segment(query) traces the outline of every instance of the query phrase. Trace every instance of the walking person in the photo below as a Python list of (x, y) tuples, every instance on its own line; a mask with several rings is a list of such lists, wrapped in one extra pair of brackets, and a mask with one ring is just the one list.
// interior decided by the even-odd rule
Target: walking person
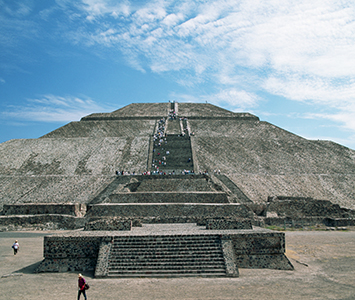
[(82, 294), (84, 295), (84, 299), (87, 300), (86, 291), (85, 289), (86, 281), (82, 275), (83, 274), (79, 274), (78, 277), (78, 288), (79, 286), (78, 293), (78, 300), (80, 299), (80, 295)]
[(14, 255), (16, 255), (19, 249), (19, 244), (17, 240), (15, 240), (15, 242), (12, 246), (12, 247), (14, 251)]

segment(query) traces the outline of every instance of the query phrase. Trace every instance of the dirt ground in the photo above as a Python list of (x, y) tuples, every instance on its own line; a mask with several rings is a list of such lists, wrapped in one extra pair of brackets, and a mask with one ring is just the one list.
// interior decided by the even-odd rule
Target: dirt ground
[[(198, 277), (176, 278), (106, 279), (93, 279), (93, 273), (82, 273), (91, 286), (87, 293), (89, 299), (220, 299), (355, 299), (355, 231), (286, 231), (286, 240), (287, 256), (295, 267), (295, 271), (285, 271), (261, 269), (239, 269), (240, 278), (204, 278)], [(43, 257), (43, 236), (50, 232), (0, 232), (0, 299), (73, 299), (77, 298), (77, 273), (50, 273), (34, 274), (33, 270)], [(20, 244), (20, 252), (14, 257), (11, 246), (16, 238)]]

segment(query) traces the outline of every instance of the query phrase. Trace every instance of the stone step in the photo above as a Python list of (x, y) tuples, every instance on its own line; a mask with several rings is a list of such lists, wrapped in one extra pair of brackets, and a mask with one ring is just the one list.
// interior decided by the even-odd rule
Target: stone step
[(144, 261), (148, 260), (150, 262), (162, 262), (167, 261), (167, 262), (171, 261), (180, 262), (189, 262), (193, 263), (193, 262), (216, 261), (223, 261), (223, 255), (220, 255), (220, 253), (216, 253), (215, 255), (203, 255), (205, 256), (197, 255), (191, 255), (187, 256), (179, 255), (168, 255), (170, 256), (162, 255), (147, 255), (143, 254), (139, 255), (130, 255), (128, 254), (124, 256), (111, 256), (110, 262), (114, 263), (118, 262), (119, 263), (128, 263), (134, 261)]
[(133, 246), (138, 246), (146, 244), (152, 245), (157, 246), (155, 245), (160, 245), (165, 246), (163, 245), (185, 246), (196, 245), (209, 246), (214, 245), (218, 246), (219, 245), (219, 241), (213, 241), (206, 239), (194, 240), (190, 239), (192, 240), (164, 240), (160, 241), (152, 240), (125, 240), (127, 241), (115, 240), (113, 244), (114, 245), (120, 246), (124, 246), (126, 245), (130, 247)]
[(193, 266), (190, 268), (181, 268), (169, 266), (169, 268), (159, 268), (159, 266), (153, 266), (155, 267), (147, 268), (148, 267), (142, 268), (129, 268), (115, 269), (113, 270), (109, 269), (109, 274), (128, 273), (145, 272), (168, 273), (185, 273), (200, 272), (198, 273), (205, 272), (225, 272), (225, 268), (221, 267), (219, 268), (211, 267), (204, 267), (200, 268), (197, 266)]
[(114, 243), (113, 246), (119, 248), (134, 248), (138, 249), (141, 248), (145, 248), (148, 246), (156, 248), (175, 248), (173, 247), (182, 248), (187, 248), (192, 247), (197, 248), (201, 247), (206, 248), (212, 248), (219, 247), (219, 245), (215, 243), (185, 243), (187, 244), (173, 243), (169, 244), (168, 242), (162, 243), (153, 243), (143, 242), (141, 243)]
[(111, 273), (106, 276), (112, 278), (117, 277), (121, 278), (138, 277), (200, 277), (198, 276), (207, 277), (226, 277), (226, 273), (225, 270), (204, 270), (202, 273), (201, 270), (189, 270), (185, 272), (183, 271), (167, 271), (165, 272), (161, 270), (158, 270), (155, 272), (151, 270), (149, 271), (139, 271), (141, 272), (133, 271), (126, 271)]
[(199, 235), (169, 235), (147, 236), (128, 236), (116, 237), (114, 241), (123, 241), (132, 240), (136, 241), (138, 240), (157, 241), (176, 241), (189, 240), (193, 241), (204, 240), (213, 241), (211, 240), (217, 241), (215, 240), (219, 241), (220, 236), (215, 234), (203, 234)]
[(194, 252), (189, 251), (181, 252), (163, 252), (159, 251), (161, 252), (142, 252), (126, 253), (112, 252), (111, 255), (112, 259), (110, 260), (119, 259), (139, 259), (142, 257), (148, 259), (161, 259), (165, 258), (168, 259), (172, 259), (177, 258), (175, 259), (186, 258), (194, 258), (201, 257), (205, 259), (208, 259), (214, 257), (222, 257), (222, 254), (218, 251), (206, 253), (202, 252), (204, 251)]
[(185, 266), (173, 265), (143, 265), (139, 266), (134, 265), (130, 266), (115, 266), (115, 268), (109, 268), (108, 272), (111, 274), (120, 272), (124, 271), (128, 272), (129, 271), (143, 271), (141, 270), (150, 271), (175, 271), (186, 272), (190, 270), (195, 270), (203, 271), (208, 270), (208, 272), (215, 271), (219, 272), (223, 272), (225, 269), (223, 265), (206, 265), (202, 266), (194, 265)]
[(208, 256), (215, 255), (220, 253), (220, 249), (209, 250), (205, 250), (201, 249), (197, 250), (193, 250), (189, 249), (185, 250), (173, 250), (169, 251), (155, 250), (155, 249), (144, 251), (145, 250), (137, 251), (133, 251), (135, 250), (130, 251), (128, 248), (127, 252), (125, 251), (121, 251), (112, 249), (111, 254), (116, 256), (119, 257), (130, 256), (134, 257), (135, 256), (156, 256), (161, 257), (165, 255), (166, 256), (174, 256), (174, 255), (178, 257), (187, 256), (198, 256), (203, 255)]
[[(154, 145), (153, 159), (162, 160), (163, 155), (167, 158), (165, 159), (166, 165), (155, 163), (159, 168), (160, 171), (176, 170), (174, 171), (178, 173), (185, 169), (188, 170), (192, 170), (193, 166), (191, 144), (190, 138), (188, 136), (182, 137), (175, 135), (167, 135), (167, 144), (163, 143), (160, 147)], [(170, 151), (170, 154), (166, 155), (166, 151)], [(152, 167), (152, 171), (156, 170)], [(160, 155), (157, 154), (160, 153)]]
[(207, 268), (212, 269), (224, 269), (224, 263), (222, 262), (214, 264), (209, 263), (205, 262), (204, 264), (198, 263), (200, 264), (189, 264), (185, 263), (185, 264), (181, 263), (181, 264), (171, 262), (169, 263), (148, 263), (136, 264), (138, 263), (130, 264), (110, 264), (109, 271), (114, 270), (124, 270), (122, 269), (132, 270), (145, 268), (146, 269), (180, 269), (184, 270), (193, 269), (203, 269)]
[(220, 236), (215, 234), (205, 234), (195, 235), (188, 234), (184, 235), (167, 235), (145, 236), (138, 236), (140, 235), (132, 236), (125, 236), (115, 237), (114, 242), (121, 241), (130, 241), (128, 240), (137, 241), (145, 240), (148, 241), (183, 241), (187, 240), (192, 241), (204, 240), (211, 241), (218, 241), (219, 243)]
[(147, 236), (123, 237), (114, 239), (108, 260), (108, 269), (107, 273), (109, 277), (137, 276), (138, 273), (141, 276), (163, 276), (174, 276), (187, 274), (191, 276), (198, 276), (201, 274), (220, 274), (214, 276), (225, 276), (226, 270), (220, 238), (216, 235), (198, 235), (194, 236), (190, 235), (184, 236)]
[(110, 259), (110, 265), (112, 266), (121, 265), (119, 266), (136, 264), (141, 265), (145, 264), (149, 265), (154, 264), (163, 264), (161, 265), (168, 264), (180, 264), (185, 265), (198, 264), (200, 265), (205, 264), (212, 264), (214, 265), (218, 263), (224, 263), (224, 261), (223, 257), (217, 258), (203, 259), (197, 260), (199, 259), (181, 259), (183, 258), (175, 259), (168, 259), (164, 258), (160, 259), (149, 259), (147, 262), (147, 259), (143, 257), (139, 257), (139, 258), (130, 259), (118, 260), (114, 259), (114, 260)]
[(153, 247), (167, 248), (176, 247), (182, 248), (187, 247), (202, 247), (206, 248), (211, 247), (219, 247), (219, 243), (206, 241), (187, 242), (184, 243), (180, 242), (170, 242), (170, 243), (167, 241), (163, 242), (159, 242), (140, 241), (136, 242), (114, 242), (113, 245), (114, 247), (129, 248), (143, 248), (149, 245)]
[(180, 245), (176, 244), (176, 245), (161, 244), (151, 245), (153, 244), (143, 243), (145, 244), (135, 245), (136, 244), (130, 245), (128, 244), (124, 245), (125, 244), (119, 245), (113, 245), (113, 250), (122, 251), (126, 249), (129, 251), (139, 251), (143, 250), (145, 251), (153, 249), (155, 251), (180, 251), (178, 250), (184, 251), (188, 250), (192, 251), (196, 250), (197, 251), (209, 251), (218, 250), (220, 249), (219, 245), (210, 244), (204, 245)]

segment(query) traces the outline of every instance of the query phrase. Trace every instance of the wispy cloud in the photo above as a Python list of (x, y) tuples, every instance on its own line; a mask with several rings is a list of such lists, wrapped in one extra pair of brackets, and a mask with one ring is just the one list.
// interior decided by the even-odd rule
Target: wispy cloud
[(170, 93), (170, 97), (173, 101), (177, 99), (182, 102), (206, 102), (218, 105), (225, 106), (229, 106), (233, 110), (243, 110), (246, 108), (250, 108), (256, 106), (258, 101), (262, 100), (256, 95), (252, 93), (247, 92), (243, 90), (239, 90), (232, 88), (231, 89), (221, 90), (220, 92), (213, 94), (197, 96), (194, 96), (187, 94)]
[[(138, 1), (88, 0), (74, 1), (64, 0), (56, 0), (56, 7), (50, 6), (38, 13), (45, 20), (50, 20), (49, 15), (56, 13), (57, 21), (55, 30), (56, 38), (96, 52), (124, 56), (127, 63), (133, 68), (142, 72), (151, 72), (168, 76), (185, 87), (195, 87), (205, 83), (209, 84), (210, 97), (203, 92), (190, 95), (178, 95), (183, 99), (195, 99), (220, 104), (224, 104), (233, 109), (255, 107), (263, 99), (256, 96), (259, 92), (284, 97), (289, 100), (301, 101), (328, 109), (327, 118), (338, 122), (344, 126), (355, 131), (354, 119), (355, 79), (355, 2), (348, 0), (337, 1), (329, 0), (284, 0), (256, 1), (244, 0), (213, 0), (209, 1), (171, 0)], [(5, 32), (21, 32), (21, 28), (27, 27), (36, 33), (41, 27), (31, 21), (26, 22), (18, 16), (33, 13), (28, 4), (22, 7), (18, 6), (11, 7), (7, 15), (0, 15), (4, 30), (0, 30), (0, 43), (13, 42), (13, 37)], [(10, 22), (7, 16), (16, 14), (18, 18)]]
[(337, 122), (343, 124), (343, 128), (347, 130), (355, 131), (355, 119), (354, 117), (355, 113), (355, 109), (351, 110), (353, 111), (339, 111), (332, 113), (308, 113), (304, 115), (305, 118), (314, 119), (324, 119)]
[[(84, 40), (89, 45), (99, 45), (116, 48), (124, 52), (137, 69), (149, 68), (158, 73), (173, 71), (188, 70), (200, 78), (203, 73), (206, 77), (215, 76), (221, 85), (233, 81), (234, 74), (231, 70), (242, 67), (247, 68), (252, 72), (259, 72), (263, 67), (265, 81), (278, 76), (284, 77), (293, 76), (314, 76), (322, 79), (347, 78), (355, 76), (355, 4), (349, 1), (276, 1), (261, 2), (241, 1), (237, 3), (231, 0), (202, 2), (180, 1), (150, 1), (141, 6), (135, 6), (126, 1), (118, 6), (113, 1), (85, 0), (81, 6), (77, 6), (83, 15), (83, 19), (95, 19), (95, 26), (85, 31), (80, 30), (72, 32), (73, 36), (77, 33), (76, 39)], [(313, 95), (305, 93), (303, 99), (312, 99)], [(112, 17), (116, 15), (120, 17), (119, 21)], [(305, 85), (311, 84), (306, 80)]]
[(26, 121), (58, 122), (69, 122), (74, 120), (78, 120), (82, 117), (95, 112), (112, 111), (114, 107), (103, 107), (91, 99), (86, 97), (81, 97), (67, 96), (65, 97), (53, 95), (46, 95), (35, 99), (28, 99), (26, 106), (8, 106), (5, 110), (1, 112), (1, 117), (4, 119), (8, 119)]

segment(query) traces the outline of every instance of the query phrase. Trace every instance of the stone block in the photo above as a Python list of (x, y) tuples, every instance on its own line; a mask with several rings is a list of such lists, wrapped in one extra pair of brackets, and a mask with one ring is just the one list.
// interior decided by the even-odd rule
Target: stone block
[(237, 255), (244, 254), (283, 254), (285, 251), (285, 237), (284, 233), (278, 232), (273, 233), (269, 233), (257, 234), (259, 233), (234, 235), (232, 237), (234, 248), (235, 246), (235, 251)]
[(256, 269), (255, 268), (261, 269), (262, 268), (282, 270), (294, 270), (294, 268), (290, 262), (284, 254), (277, 254), (255, 255), (250, 255), (252, 254), (247, 255), (236, 255), (236, 263), (239, 268)]
[(25, 203), (21, 204), (3, 204), (3, 215), (37, 215), (48, 214), (69, 215), (76, 216), (80, 217), (86, 214), (86, 204), (72, 203)]
[(87, 223), (84, 229), (86, 231), (94, 231), (98, 230), (105, 231), (120, 231), (124, 230), (129, 231), (132, 229), (132, 220), (123, 219), (119, 218), (104, 218), (93, 221)]
[(214, 218), (216, 219), (207, 219), (206, 222), (206, 229), (211, 230), (229, 230), (233, 229), (237, 230), (240, 229), (252, 229), (252, 223), (250, 219), (231, 219), (225, 218), (227, 219)]

